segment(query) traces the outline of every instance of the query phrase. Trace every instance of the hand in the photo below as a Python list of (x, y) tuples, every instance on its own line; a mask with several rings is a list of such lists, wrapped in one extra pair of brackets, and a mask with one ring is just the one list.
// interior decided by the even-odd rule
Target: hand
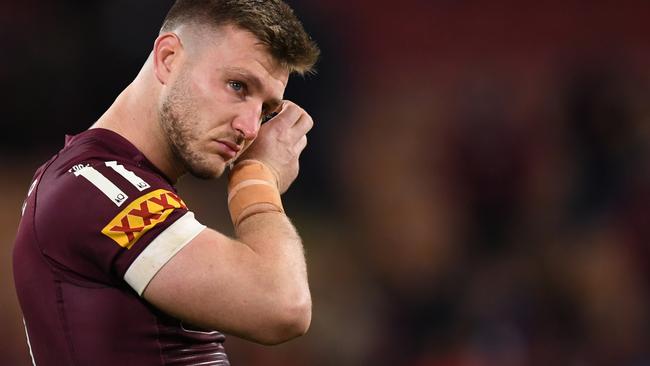
[(284, 101), (280, 111), (277, 115), (261, 126), (257, 138), (252, 144), (237, 160), (254, 159), (260, 161), (269, 167), (275, 173), (278, 180), (278, 188), (281, 194), (285, 192), (296, 178), (299, 170), (299, 157), (307, 142), (306, 134), (313, 127), (313, 121), (310, 115), (293, 102)]

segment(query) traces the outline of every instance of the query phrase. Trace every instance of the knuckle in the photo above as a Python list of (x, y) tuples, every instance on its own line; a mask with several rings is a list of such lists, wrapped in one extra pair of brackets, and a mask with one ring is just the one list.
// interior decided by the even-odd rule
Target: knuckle
[(286, 100), (285, 102), (284, 100), (284, 109), (290, 110), (293, 109), (300, 108), (294, 102)]
[(305, 110), (302, 107), (295, 103), (291, 101), (285, 101), (285, 107), (286, 109), (295, 111), (299, 113), (300, 114), (307, 114)]

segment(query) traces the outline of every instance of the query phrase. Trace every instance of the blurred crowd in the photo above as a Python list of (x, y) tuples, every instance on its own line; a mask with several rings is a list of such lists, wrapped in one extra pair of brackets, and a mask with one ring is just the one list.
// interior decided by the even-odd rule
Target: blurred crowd
[[(234, 365), (298, 365), (511, 366), (563, 365), (574, 366), (650, 366), (650, 78), (649, 5), (643, 1), (500, 1), (357, 1), (325, 0), (306, 2), (290, 1), (324, 51), (318, 75), (291, 81), (286, 95), (311, 112), (316, 124), (302, 161), (301, 176), (284, 201), (306, 244), (314, 304), (312, 328), (306, 336), (278, 347), (261, 347), (230, 337), (226, 344)], [(11, 57), (0, 59), (5, 131), (2, 160), (5, 177), (0, 183), (7, 202), (0, 216), (3, 325), (0, 364), (29, 365), (21, 318), (12, 287), (10, 253), (22, 199), (34, 168), (63, 144), (63, 134), (80, 132), (91, 123), (135, 74), (145, 57), (167, 6), (151, 0), (130, 4), (125, 1), (47, 3), (29, 0), (23, 5), (0, 4), (0, 33), (8, 32)], [(228, 232), (227, 214), (222, 194), (223, 182), (202, 182), (187, 177), (178, 189), (202, 221)]]

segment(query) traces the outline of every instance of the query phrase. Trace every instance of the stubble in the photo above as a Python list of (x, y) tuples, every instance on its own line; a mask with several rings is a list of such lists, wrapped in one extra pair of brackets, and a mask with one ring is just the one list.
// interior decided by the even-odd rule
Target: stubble
[(164, 100), (159, 110), (159, 120), (167, 138), (172, 157), (182, 164), (185, 170), (194, 176), (203, 179), (212, 179), (221, 175), (223, 171), (213, 164), (198, 151), (199, 145), (199, 117), (196, 112), (196, 104), (192, 97), (187, 73), (183, 73), (179, 77)]

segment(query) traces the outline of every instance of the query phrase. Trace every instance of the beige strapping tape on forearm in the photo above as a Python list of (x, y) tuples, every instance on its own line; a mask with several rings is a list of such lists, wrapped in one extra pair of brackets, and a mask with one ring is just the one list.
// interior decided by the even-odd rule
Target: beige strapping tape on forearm
[[(246, 218), (258, 213), (269, 212), (284, 212), (279, 192), (277, 186), (277, 178), (269, 168), (261, 162), (256, 160), (243, 160), (232, 167), (229, 180), (228, 189), (228, 204), (229, 210), (233, 224), (236, 226)], [(253, 206), (263, 203), (267, 205), (260, 205), (259, 209), (255, 209)]]

